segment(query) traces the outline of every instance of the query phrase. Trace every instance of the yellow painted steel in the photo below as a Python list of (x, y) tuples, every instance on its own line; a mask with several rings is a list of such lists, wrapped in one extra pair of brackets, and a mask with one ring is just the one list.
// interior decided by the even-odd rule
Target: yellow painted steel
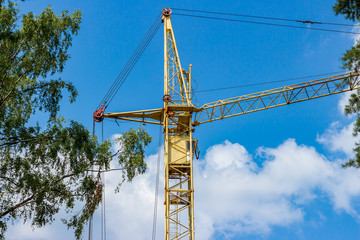
[(192, 135), (195, 126), (205, 123), (285, 105), (331, 95), (360, 88), (359, 73), (349, 73), (269, 90), (256, 93), (218, 101), (206, 104), (199, 108), (194, 107), (191, 101), (191, 64), (187, 73), (181, 66), (173, 29), (171, 23), (171, 9), (165, 8), (163, 12), (164, 34), (164, 107), (160, 109), (156, 109), (117, 113), (107, 113), (103, 117), (115, 119), (163, 125), (164, 129), (164, 157), (165, 185), (164, 189), (165, 221), (165, 240), (186, 239), (195, 240), (194, 223), (194, 197), (193, 174), (193, 158), (197, 142)]
[(290, 104), (318, 98), (353, 90), (360, 87), (359, 73), (352, 72), (343, 74), (306, 82), (273, 89), (247, 95), (227, 99), (205, 104), (196, 112), (193, 125), (196, 126), (205, 123), (245, 114)]
[[(360, 85), (359, 73), (352, 72), (320, 79), (282, 87), (227, 99), (219, 100), (215, 102), (205, 104), (199, 108), (193, 107), (189, 107), (189, 112), (194, 113), (194, 117), (192, 120), (192, 126), (194, 127), (205, 123), (245, 114), (282, 106), (290, 104), (314, 99), (358, 89)], [(105, 117), (132, 121), (136, 121), (156, 124), (160, 124), (159, 122), (149, 121), (149, 119), (156, 119), (147, 112), (151, 111), (151, 115), (155, 113), (162, 116), (163, 112), (163, 109), (154, 109), (156, 110), (136, 111), (137, 115), (130, 116), (128, 115), (134, 112), (116, 113), (109, 113), (105, 115)], [(174, 109), (178, 110), (182, 107), (167, 107), (170, 109), (174, 108)], [(121, 116), (128, 116), (128, 118), (125, 118)]]
[(190, 68), (188, 74), (181, 66), (180, 60), (171, 21), (171, 9), (163, 9), (164, 35), (164, 96), (168, 96), (172, 99), (164, 102), (164, 110), (163, 115), (164, 133), (165, 145), (164, 143), (165, 179), (165, 240), (180, 239), (194, 239), (194, 223), (193, 170), (193, 149), (192, 128), (192, 110), (194, 109), (191, 104), (191, 78)]

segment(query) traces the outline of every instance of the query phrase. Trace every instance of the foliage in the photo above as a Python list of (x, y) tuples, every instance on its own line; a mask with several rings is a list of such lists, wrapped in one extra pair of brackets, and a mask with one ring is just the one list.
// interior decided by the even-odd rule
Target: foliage
[[(333, 7), (334, 12), (335, 10), (336, 15), (340, 14), (345, 16), (345, 18), (354, 21), (360, 21), (360, 0), (337, 0), (336, 4)], [(341, 59), (343, 64), (343, 68), (352, 71), (359, 72), (360, 68), (360, 41), (357, 41), (355, 45), (350, 49), (345, 52)], [(346, 105), (345, 110), (345, 114), (357, 114), (357, 117), (353, 131), (353, 135), (357, 137), (360, 132), (360, 91), (358, 90), (350, 96), (348, 105)], [(360, 142), (356, 142), (356, 146), (354, 149), (355, 157), (347, 162), (342, 166), (346, 167), (351, 167), (360, 168)]]
[[(106, 171), (117, 170), (121, 170), (122, 174), (122, 182), (127, 181), (131, 181), (136, 175), (145, 173), (146, 168), (146, 164), (144, 160), (144, 155), (145, 153), (144, 148), (150, 143), (152, 139), (144, 129), (140, 128), (136, 130), (131, 129), (128, 131), (123, 133), (123, 135), (116, 139), (116, 142), (120, 148), (114, 155), (104, 157), (108, 151), (104, 151), (102, 157), (103, 161), (97, 165), (100, 167), (105, 166)], [(70, 227), (75, 229), (75, 236), (80, 239), (83, 227), (87, 222), (89, 218), (95, 210), (97, 205), (101, 202), (102, 184), (98, 181), (102, 171), (97, 171), (97, 181), (91, 180), (89, 176), (84, 180), (89, 181), (83, 187), (82, 191), (87, 192), (89, 187), (91, 195), (85, 195), (86, 199), (82, 198), (81, 200), (86, 200), (86, 204), (78, 214), (73, 216), (70, 220), (63, 219), (63, 222)], [(116, 155), (117, 155), (118, 161), (118, 168), (114, 169), (109, 169), (110, 162), (107, 160)]]
[(125, 169), (125, 172), (123, 172), (123, 182), (126, 178), (130, 182), (138, 174), (142, 174), (146, 171), (147, 166), (144, 160), (144, 147), (150, 143), (152, 139), (147, 133), (141, 128), (137, 130), (130, 129), (128, 132), (126, 132), (121, 136), (117, 139), (117, 143), (122, 147), (122, 151), (119, 152), (118, 158), (118, 162), (123, 169)]
[[(357, 118), (354, 125), (353, 134), (354, 136), (358, 136), (360, 132), (360, 115), (359, 117), (360, 109), (360, 97), (359, 99), (360, 94), (360, 90), (359, 89), (355, 92), (357, 93), (352, 94), (349, 100), (349, 104), (345, 106), (345, 113), (348, 114), (357, 114)], [(356, 142), (356, 147), (353, 149), (355, 153), (355, 158), (351, 159), (342, 166), (346, 167), (351, 167), (360, 168), (360, 142)]]
[(340, 14), (345, 16), (345, 18), (353, 21), (357, 21), (359, 20), (360, 12), (360, 1), (358, 0), (337, 0), (337, 2), (333, 7), (333, 9), (336, 15), (338, 15)]
[[(80, 238), (84, 226), (101, 201), (102, 187), (100, 176), (102, 172), (111, 170), (110, 163), (115, 155), (111, 151), (111, 144), (108, 140), (101, 144), (89, 132), (85, 127), (74, 121), (67, 122), (60, 114), (60, 103), (65, 93), (68, 92), (70, 102), (74, 102), (78, 92), (72, 83), (55, 77), (61, 74), (69, 57), (68, 50), (72, 43), (72, 39), (80, 29), (81, 11), (72, 12), (64, 11), (57, 16), (49, 6), (39, 16), (30, 12), (21, 16), (17, 5), (10, 1), (0, 0), (0, 239), (3, 239), (8, 225), (18, 219), (29, 221), (36, 227), (41, 227), (54, 221), (54, 216), (61, 208), (74, 215), (68, 220), (63, 220), (69, 228), (74, 228), (76, 239)], [(122, 147), (119, 151), (118, 165), (123, 173), (123, 181), (130, 181), (138, 174), (144, 173), (146, 166), (144, 159), (144, 149), (152, 139), (143, 129), (128, 131), (118, 140)], [(83, 204), (80, 211), (75, 211), (77, 202)]]

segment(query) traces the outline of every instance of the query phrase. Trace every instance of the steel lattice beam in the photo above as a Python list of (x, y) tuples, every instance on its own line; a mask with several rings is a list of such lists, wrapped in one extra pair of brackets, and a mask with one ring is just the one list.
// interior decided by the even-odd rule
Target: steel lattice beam
[(290, 104), (309, 100), (349, 91), (360, 87), (360, 82), (358, 78), (359, 73), (348, 73), (339, 75), (317, 80), (301, 83), (264, 91), (252, 94), (221, 100), (203, 105), (195, 114), (193, 121), (195, 126), (205, 123), (245, 114), (260, 111)]

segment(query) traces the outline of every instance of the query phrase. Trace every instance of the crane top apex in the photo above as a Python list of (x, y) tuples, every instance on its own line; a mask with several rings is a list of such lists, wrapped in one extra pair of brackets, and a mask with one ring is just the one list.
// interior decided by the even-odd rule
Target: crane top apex
[(165, 17), (169, 17), (170, 16), (171, 18), (172, 9), (171, 8), (167, 8), (167, 7), (162, 10), (162, 15)]

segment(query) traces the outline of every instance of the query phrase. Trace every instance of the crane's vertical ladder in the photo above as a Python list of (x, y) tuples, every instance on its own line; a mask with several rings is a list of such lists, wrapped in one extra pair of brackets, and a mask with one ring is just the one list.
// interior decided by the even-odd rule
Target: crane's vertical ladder
[(188, 72), (182, 69), (170, 18), (171, 18), (171, 9), (163, 9), (164, 35), (164, 112), (163, 116), (164, 136), (165, 141), (164, 145), (165, 177), (165, 240), (182, 239), (189, 239), (194, 240), (194, 202), (193, 179), (193, 155), (197, 141), (192, 138), (192, 115), (193, 107), (191, 103), (191, 64)]

